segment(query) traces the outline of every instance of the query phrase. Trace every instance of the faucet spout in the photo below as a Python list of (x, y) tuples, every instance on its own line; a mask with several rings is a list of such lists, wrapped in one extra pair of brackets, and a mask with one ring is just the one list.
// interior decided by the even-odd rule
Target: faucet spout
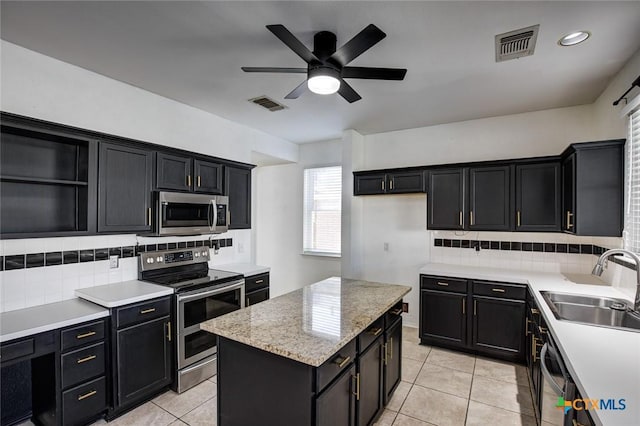
[(593, 275), (601, 276), (604, 270), (604, 266), (605, 262), (610, 256), (618, 254), (626, 255), (630, 257), (635, 261), (636, 265), (636, 270), (637, 274), (636, 279), (636, 285), (637, 285), (635, 298), (634, 301), (634, 309), (636, 312), (640, 312), (640, 257), (636, 254), (628, 250), (624, 249), (612, 249), (606, 251), (601, 255), (596, 263), (592, 272)]

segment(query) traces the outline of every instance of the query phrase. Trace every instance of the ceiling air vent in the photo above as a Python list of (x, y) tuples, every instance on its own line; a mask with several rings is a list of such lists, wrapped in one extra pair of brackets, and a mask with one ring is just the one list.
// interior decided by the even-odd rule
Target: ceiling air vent
[(266, 96), (260, 96), (255, 98), (249, 99), (249, 101), (266, 109), (272, 112), (283, 110), (287, 107), (278, 103)]
[(531, 55), (534, 53), (539, 28), (539, 24), (533, 26), (500, 34), (495, 36), (495, 42), (496, 62), (500, 62)]

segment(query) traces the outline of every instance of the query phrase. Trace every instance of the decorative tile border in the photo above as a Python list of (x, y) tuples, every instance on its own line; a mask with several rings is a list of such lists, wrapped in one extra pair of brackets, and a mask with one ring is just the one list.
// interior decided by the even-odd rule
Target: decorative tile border
[(208, 240), (197, 240), (175, 243), (167, 243), (92, 249), (75, 250), (41, 253), (33, 253), (14, 255), (0, 256), (0, 271), (6, 271), (19, 269), (40, 267), (108, 260), (110, 256), (116, 255), (122, 258), (127, 258), (136, 257), (141, 253), (162, 250), (201, 247), (220, 248), (233, 246), (233, 242), (232, 238), (224, 238), (226, 239)]

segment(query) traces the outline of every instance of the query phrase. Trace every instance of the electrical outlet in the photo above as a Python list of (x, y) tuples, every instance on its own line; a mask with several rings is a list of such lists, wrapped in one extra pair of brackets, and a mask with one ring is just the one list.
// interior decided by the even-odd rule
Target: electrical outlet
[(109, 265), (110, 269), (117, 269), (119, 266), (119, 256), (115, 255), (111, 255), (109, 258)]
[(409, 311), (409, 303), (407, 302), (403, 302), (402, 304), (402, 308), (403, 312), (408, 313)]
[(388, 242), (384, 242), (383, 246), (383, 250), (387, 252), (389, 251), (389, 244)]

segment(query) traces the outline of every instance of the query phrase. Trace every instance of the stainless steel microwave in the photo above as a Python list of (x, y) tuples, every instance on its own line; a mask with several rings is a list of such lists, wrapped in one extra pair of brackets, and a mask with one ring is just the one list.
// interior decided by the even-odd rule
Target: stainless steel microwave
[(228, 197), (212, 195), (169, 192), (154, 192), (154, 200), (156, 211), (156, 235), (191, 235), (216, 234), (222, 233), (228, 230), (230, 218), (228, 206)]

